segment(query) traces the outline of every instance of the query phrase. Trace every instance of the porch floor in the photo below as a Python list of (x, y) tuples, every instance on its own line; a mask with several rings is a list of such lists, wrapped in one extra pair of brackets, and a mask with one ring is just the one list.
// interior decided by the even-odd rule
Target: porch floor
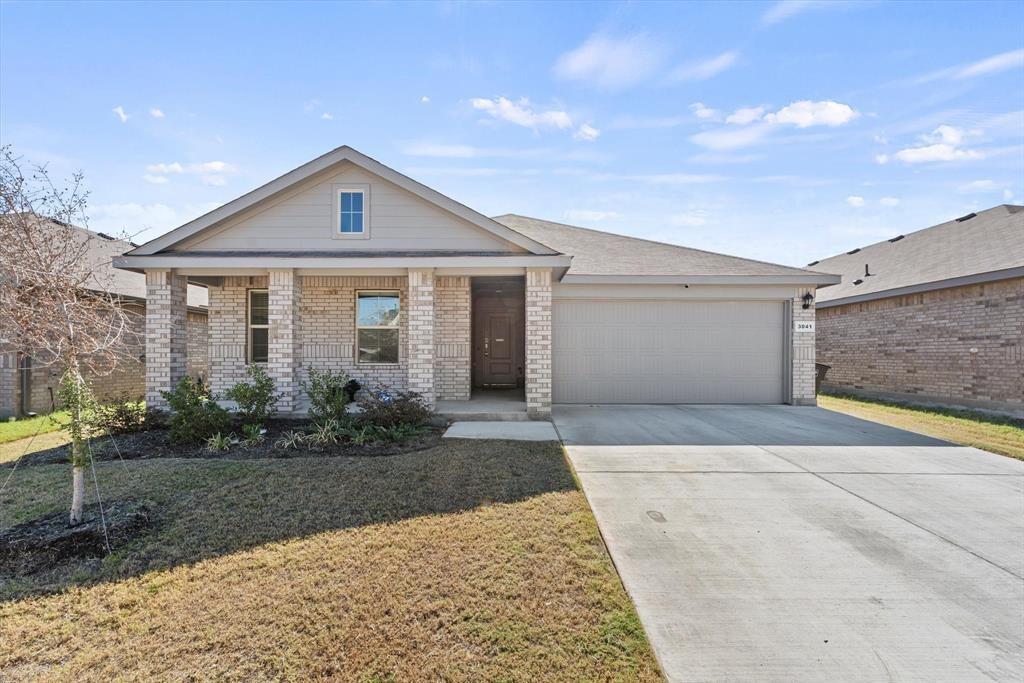
[(436, 402), (436, 410), (440, 415), (456, 421), (529, 421), (523, 390), (475, 390), (469, 400), (441, 400)]

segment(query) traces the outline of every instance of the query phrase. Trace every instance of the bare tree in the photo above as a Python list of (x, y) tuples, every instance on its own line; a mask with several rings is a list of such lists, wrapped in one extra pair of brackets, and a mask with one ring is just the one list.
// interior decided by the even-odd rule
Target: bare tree
[(90, 378), (108, 374), (129, 356), (130, 342), (137, 337), (130, 316), (114, 291), (110, 266), (96, 260), (90, 242), (100, 236), (73, 226), (87, 226), (86, 199), (82, 173), (77, 173), (62, 188), (54, 184), (44, 166), (28, 166), (6, 146), (0, 149), (0, 334), (0, 347), (32, 357), (34, 365), (58, 367), (62, 378), (61, 397), (69, 414), (73, 490), (69, 521), (74, 526), (82, 521), (85, 488), (84, 473), (90, 462), (87, 413), (92, 405)]

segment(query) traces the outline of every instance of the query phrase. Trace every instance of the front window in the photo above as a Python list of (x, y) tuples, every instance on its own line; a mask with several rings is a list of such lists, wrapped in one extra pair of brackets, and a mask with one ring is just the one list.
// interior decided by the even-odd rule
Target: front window
[(339, 232), (343, 234), (362, 234), (364, 230), (364, 193), (360, 191), (342, 190), (339, 194)]
[(356, 319), (357, 337), (357, 359), (358, 363), (379, 364), (393, 364), (399, 362), (399, 294), (395, 292), (359, 292), (357, 296)]
[(267, 290), (249, 290), (248, 320), (248, 359), (250, 363), (264, 363), (268, 362), (269, 338), (269, 307)]

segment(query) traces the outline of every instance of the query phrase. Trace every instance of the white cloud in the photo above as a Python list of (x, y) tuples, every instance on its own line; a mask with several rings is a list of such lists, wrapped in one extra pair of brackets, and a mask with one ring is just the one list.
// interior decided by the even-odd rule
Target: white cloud
[(673, 70), (668, 78), (672, 81), (707, 80), (725, 71), (737, 63), (739, 55), (733, 51), (728, 51), (713, 57), (682, 65)]
[(704, 225), (707, 223), (706, 211), (694, 211), (696, 212), (682, 213), (671, 215), (668, 220), (671, 225), (679, 227), (696, 227)]
[(573, 209), (564, 212), (564, 219), (572, 221), (591, 221), (595, 222), (600, 221), (617, 218), (621, 214), (611, 211), (605, 211), (589, 210)]
[(981, 152), (960, 147), (967, 137), (979, 135), (981, 131), (971, 130), (966, 130), (943, 124), (930, 133), (919, 136), (922, 145), (901, 149), (891, 156), (885, 154), (876, 156), (876, 161), (880, 164), (886, 164), (891, 158), (907, 164), (958, 161), (977, 159), (984, 157)]
[(704, 120), (717, 120), (721, 114), (717, 110), (707, 107), (703, 102), (695, 102), (689, 106), (689, 108), (697, 118)]
[(148, 172), (156, 174), (163, 174), (172, 173), (179, 174), (185, 172), (183, 167), (180, 163), (174, 162), (169, 164), (161, 163), (148, 165), (146, 168)]
[(600, 130), (588, 124), (582, 124), (573, 135), (574, 139), (586, 141), (594, 141), (600, 136)]
[(990, 179), (984, 179), (982, 180), (977, 180), (966, 183), (958, 187), (958, 191), (962, 193), (979, 193), (996, 191), (1003, 185)]
[(848, 123), (859, 116), (858, 112), (848, 105), (832, 101), (814, 101), (805, 100), (791, 103), (776, 112), (767, 114), (765, 120), (772, 123), (791, 124), (799, 128), (804, 128), (821, 125), (835, 127)]
[(605, 88), (620, 88), (630, 86), (646, 79), (663, 63), (665, 51), (661, 44), (645, 34), (637, 33), (619, 37), (593, 33), (581, 46), (561, 55), (554, 66), (555, 75), (563, 79), (586, 82)]
[(220, 187), (226, 185), (227, 180), (224, 176), (218, 175), (205, 175), (200, 177), (201, 182), (207, 185)]
[(1018, 49), (1002, 53), (974, 62), (943, 69), (926, 74), (912, 81), (916, 83), (924, 83), (942, 79), (963, 80), (992, 74), (1024, 66), (1024, 49)]
[(144, 174), (143, 178), (147, 183), (154, 184), (165, 184), (169, 182), (169, 179), (165, 176), (148, 174)]
[(425, 95), (420, 98), (420, 102), (424, 104), (428, 104), (431, 102), (431, 98)]
[(851, 195), (846, 198), (846, 203), (853, 207), (862, 207), (865, 205), (865, 201), (864, 197), (855, 195)]
[(573, 127), (572, 120), (567, 112), (559, 110), (535, 111), (526, 97), (514, 102), (504, 97), (498, 97), (494, 99), (480, 98), (473, 98), (471, 102), (472, 108), (485, 112), (496, 119), (533, 129), (547, 128), (566, 129)]
[(800, 13), (810, 10), (827, 8), (831, 5), (836, 6), (840, 4), (838, 2), (825, 0), (782, 0), (776, 3), (762, 14), (761, 21), (762, 25), (767, 26), (774, 25)]
[(765, 111), (765, 107), (760, 106), (754, 107), (739, 108), (726, 118), (726, 123), (738, 125), (746, 125), (761, 119)]
[(328, 112), (324, 112), (321, 116), (322, 121), (323, 120), (333, 120), (334, 118), (332, 114)]
[(216, 173), (233, 172), (237, 170), (234, 165), (221, 161), (211, 161), (197, 164), (190, 164), (187, 169), (193, 173)]
[(119, 105), (112, 109), (112, 111), (117, 117), (121, 123), (126, 123), (129, 117), (129, 116), (125, 111), (122, 106)]
[(160, 109), (155, 107), (154, 108), (150, 108), (149, 113), (151, 117), (156, 118), (164, 118), (165, 116), (164, 112)]
[(898, 206), (901, 202), (900, 198), (892, 197), (883, 197), (878, 201), (881, 205), (890, 207), (894, 206)]
[(772, 126), (765, 124), (761, 124), (737, 128), (733, 127), (701, 132), (690, 137), (691, 142), (703, 147), (714, 150), (727, 150), (736, 149), (756, 144), (762, 140), (771, 130)]
[(1007, 188), (1003, 190), (1003, 199), (1007, 201), (1009, 201), (1013, 199), (1014, 195), (1012, 191), (1008, 188)]

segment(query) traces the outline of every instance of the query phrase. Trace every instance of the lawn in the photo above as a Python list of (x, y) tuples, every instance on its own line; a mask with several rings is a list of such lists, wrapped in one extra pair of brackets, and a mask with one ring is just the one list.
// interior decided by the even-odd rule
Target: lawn
[(0, 421), (0, 444), (31, 437), (37, 434), (43, 434), (60, 430), (62, 426), (60, 421), (67, 415), (61, 412), (51, 414), (13, 420)]
[(1024, 421), (967, 410), (913, 407), (884, 401), (874, 401), (846, 396), (818, 395), (818, 403), (820, 407), (957, 443), (1024, 460)]
[[(246, 460), (164, 459), (99, 462), (97, 472), (104, 501), (145, 500), (156, 512), (154, 526), (107, 557), (76, 561), (30, 576), (0, 576), (0, 679), (151, 679), (300, 680), (319, 678), (360, 681), (421, 680), (659, 680), (659, 673), (638, 620), (601, 543), (592, 515), (556, 444), (455, 440), (427, 450), (387, 457), (308, 457)], [(66, 507), (70, 484), (66, 464), (22, 464), (0, 501), (0, 529)], [(9, 463), (0, 467), (0, 482), (12, 471)]]

